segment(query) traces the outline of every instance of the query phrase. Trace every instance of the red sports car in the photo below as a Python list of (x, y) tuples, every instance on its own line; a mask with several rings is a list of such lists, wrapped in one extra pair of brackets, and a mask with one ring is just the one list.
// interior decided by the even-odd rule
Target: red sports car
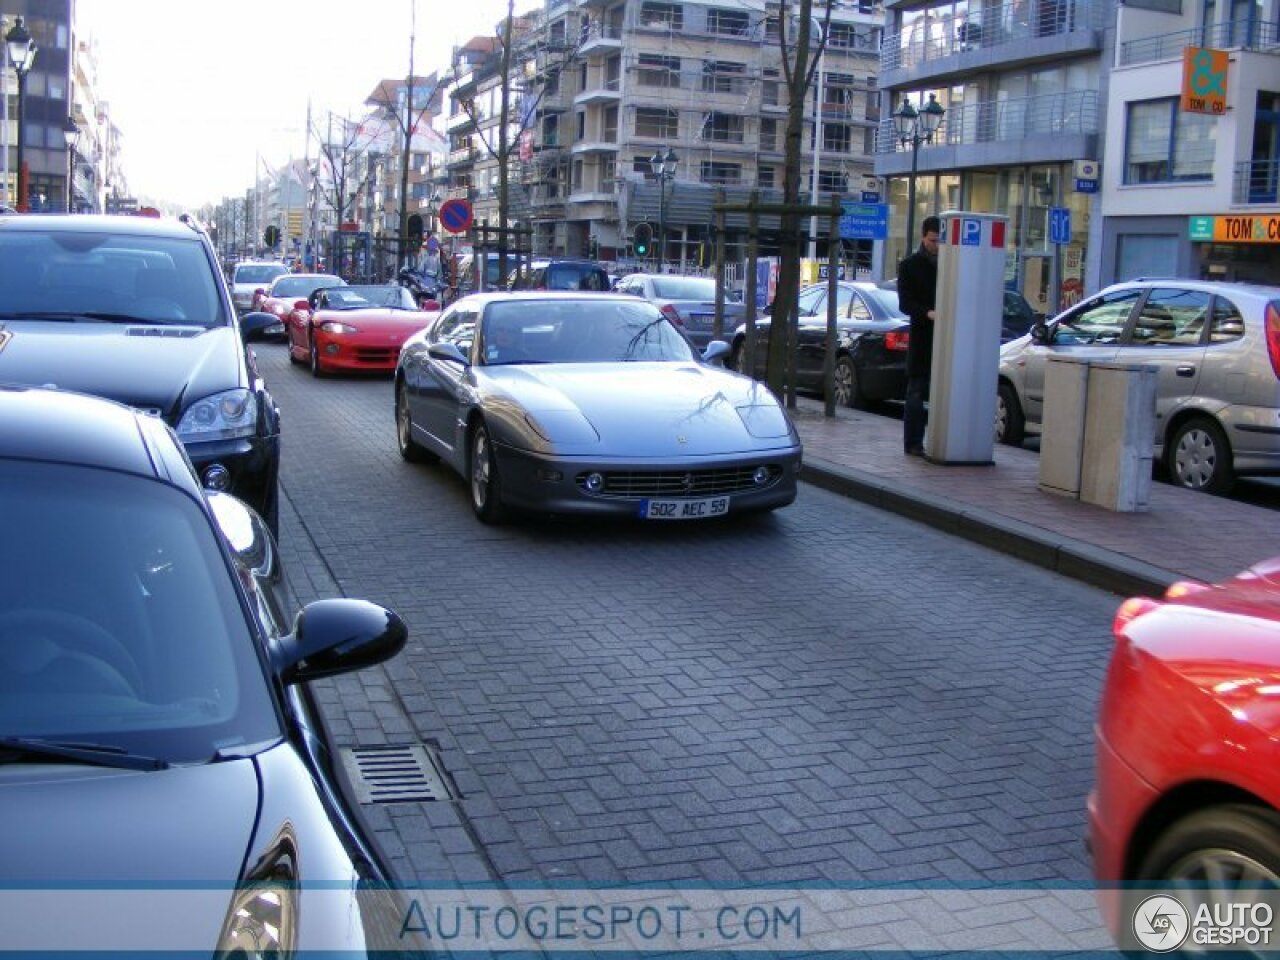
[(318, 290), (312, 297), (313, 311), (295, 310), (287, 323), (289, 357), (294, 363), (308, 362), (313, 374), (318, 377), (333, 371), (394, 371), (402, 343), (433, 320), (439, 311), (421, 311), (408, 290), (397, 285), (351, 285)]
[[(1280, 884), (1280, 557), (1276, 557), (1219, 584), (1180, 583), (1171, 587), (1161, 601), (1140, 597), (1127, 600), (1118, 611), (1113, 628), (1116, 640), (1106, 679), (1096, 731), (1096, 785), (1089, 798), (1089, 839), (1104, 917), (1121, 945), (1156, 943), (1162, 930), (1143, 929), (1142, 894), (1115, 888), (1120, 883), (1170, 890), (1186, 910), (1181, 931), (1191, 948), (1204, 949), (1218, 934), (1206, 929), (1199, 905), (1215, 898), (1250, 899), (1243, 887)], [(1170, 923), (1167, 903), (1160, 907), (1157, 926)]]
[(295, 321), (294, 314), (298, 312), (309, 313), (310, 305), (307, 301), (317, 290), (328, 287), (345, 285), (345, 281), (335, 275), (311, 273), (307, 274), (286, 274), (275, 279), (262, 297), (255, 299), (254, 310), (274, 314), (287, 328)]

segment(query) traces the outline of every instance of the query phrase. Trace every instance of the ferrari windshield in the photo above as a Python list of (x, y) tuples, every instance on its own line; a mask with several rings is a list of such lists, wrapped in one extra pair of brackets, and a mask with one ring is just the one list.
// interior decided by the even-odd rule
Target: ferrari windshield
[(486, 309), (483, 322), (481, 355), (485, 364), (649, 362), (687, 362), (695, 359), (689, 344), (652, 304), (601, 297), (584, 300), (515, 300), (491, 302)]

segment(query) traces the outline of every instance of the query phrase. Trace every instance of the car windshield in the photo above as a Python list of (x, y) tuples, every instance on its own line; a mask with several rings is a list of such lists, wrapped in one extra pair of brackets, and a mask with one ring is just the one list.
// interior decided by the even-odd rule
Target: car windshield
[(674, 300), (689, 300), (714, 301), (716, 285), (713, 279), (694, 277), (665, 277), (653, 280), (654, 293), (660, 298)]
[(237, 284), (260, 283), (267, 283), (288, 272), (282, 264), (256, 265), (243, 265), (236, 267), (233, 282)]
[(218, 289), (216, 271), (201, 240), (192, 233), (192, 238), (50, 229), (17, 230), (0, 233), (0, 315), (7, 318), (104, 319), (211, 327), (229, 324)]
[(486, 308), (482, 331), (482, 356), (486, 364), (627, 362), (632, 361), (687, 362), (694, 358), (688, 343), (653, 305), (639, 301), (625, 302), (605, 298), (589, 302), (570, 300), (525, 300), (495, 301)]
[(327, 309), (346, 310), (377, 308), (396, 308), (408, 310), (418, 310), (414, 300), (405, 288), (395, 285), (354, 285), (335, 289), (326, 294)]
[(209, 760), (219, 750), (271, 740), (281, 735), (258, 655), (258, 645), (235, 593), (232, 573), (206, 516), (186, 494), (153, 480), (84, 466), (0, 460), (0, 502), (6, 504), (4, 534), (0, 541), (0, 736), (100, 745), (176, 762)]
[(326, 287), (345, 285), (344, 281), (340, 277), (329, 275), (290, 275), (281, 277), (274, 282), (270, 291), (271, 296), (279, 298), (293, 298), (300, 299), (309, 297), (315, 290)]

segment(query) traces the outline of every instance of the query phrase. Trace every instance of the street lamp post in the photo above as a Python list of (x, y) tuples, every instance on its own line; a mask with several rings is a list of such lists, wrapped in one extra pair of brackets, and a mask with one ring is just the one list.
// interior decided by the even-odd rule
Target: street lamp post
[(64, 124), (63, 129), (68, 155), (67, 197), (66, 208), (68, 213), (75, 213), (74, 190), (75, 150), (81, 131), (72, 117), (68, 116)]
[(28, 210), (28, 186), (24, 160), (25, 147), (24, 106), (26, 87), (26, 79), (38, 48), (25, 26), (24, 19), (20, 15), (5, 37), (10, 62), (16, 71), (18, 82), (17, 107), (17, 160), (18, 210), (24, 212)]
[(666, 184), (675, 177), (678, 162), (678, 158), (673, 149), (668, 147), (665, 152), (658, 150), (650, 160), (651, 167), (659, 183), (660, 195), (658, 254), (658, 271), (661, 272), (666, 260)]
[(906, 251), (907, 256), (911, 253), (915, 242), (914, 225), (916, 186), (919, 146), (924, 142), (931, 142), (945, 114), (945, 109), (937, 102), (935, 94), (930, 93), (928, 102), (918, 112), (906, 96), (893, 115), (897, 137), (902, 145), (912, 147), (912, 163), (908, 189)]

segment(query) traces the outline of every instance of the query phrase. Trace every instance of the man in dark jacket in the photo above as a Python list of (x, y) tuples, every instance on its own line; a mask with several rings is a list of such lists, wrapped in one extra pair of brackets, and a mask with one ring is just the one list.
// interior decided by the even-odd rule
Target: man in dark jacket
[(929, 390), (936, 297), (937, 267), (940, 221), (937, 216), (928, 216), (923, 222), (921, 230), (921, 245), (915, 252), (902, 260), (899, 266), (897, 287), (900, 309), (911, 318), (907, 366), (908, 377), (904, 411), (904, 450), (907, 455), (922, 456), (926, 421), (925, 404)]

